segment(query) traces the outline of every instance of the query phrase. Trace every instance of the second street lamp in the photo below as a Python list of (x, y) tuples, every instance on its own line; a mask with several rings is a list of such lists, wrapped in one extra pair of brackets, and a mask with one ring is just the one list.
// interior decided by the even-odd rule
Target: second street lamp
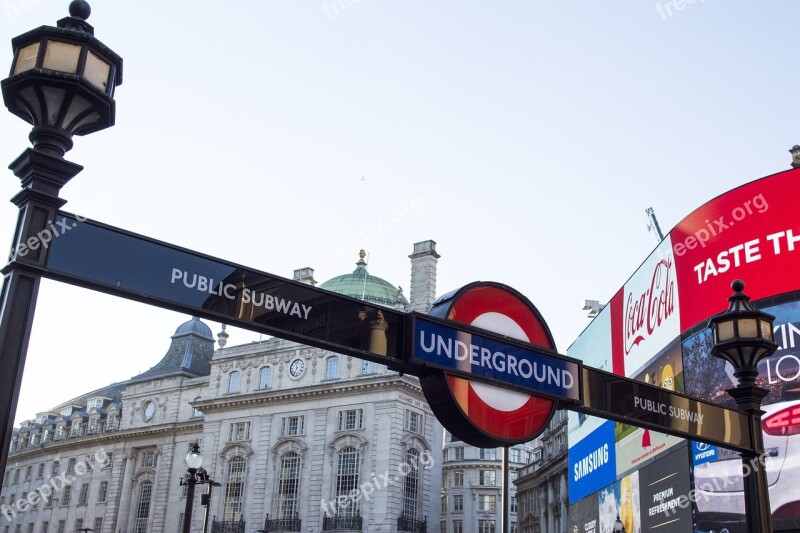
[(201, 466), (203, 459), (199, 449), (199, 443), (195, 442), (186, 457), (187, 469), (188, 474), (185, 479), (181, 479), (180, 485), (187, 485), (187, 492), (185, 509), (182, 527), (182, 533), (190, 533), (193, 502), (195, 485), (198, 483), (197, 473)]
[(711, 318), (708, 325), (712, 334), (712, 355), (731, 364), (738, 382), (737, 386), (725, 390), (735, 400), (738, 408), (749, 416), (749, 426), (754, 452), (742, 452), (744, 495), (748, 530), (765, 533), (773, 531), (766, 470), (764, 463), (764, 447), (761, 423), (761, 402), (769, 391), (756, 385), (758, 363), (775, 352), (778, 347), (773, 338), (773, 324), (775, 317), (767, 313), (754, 309), (749, 302), (750, 297), (744, 294), (744, 282), (736, 279), (731, 286), (735, 293), (728, 298), (729, 306), (728, 310)]

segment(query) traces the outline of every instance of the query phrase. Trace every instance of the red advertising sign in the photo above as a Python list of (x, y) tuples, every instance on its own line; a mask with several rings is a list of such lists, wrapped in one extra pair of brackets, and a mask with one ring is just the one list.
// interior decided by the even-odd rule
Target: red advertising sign
[(670, 233), (677, 269), (679, 294), (681, 302), (681, 332), (689, 328), (726, 308), (732, 279), (743, 279), (747, 284), (747, 293), (754, 301), (800, 288), (800, 213), (797, 208), (800, 195), (800, 168), (767, 177), (742, 186), (710, 201), (682, 220)]
[(800, 289), (800, 217), (796, 202), (800, 195), (800, 168), (766, 177), (739, 187), (708, 202), (683, 219), (667, 236), (610, 302), (614, 372), (630, 377), (659, 354), (683, 332), (726, 309), (733, 279), (743, 279), (747, 284), (747, 292), (753, 301)]

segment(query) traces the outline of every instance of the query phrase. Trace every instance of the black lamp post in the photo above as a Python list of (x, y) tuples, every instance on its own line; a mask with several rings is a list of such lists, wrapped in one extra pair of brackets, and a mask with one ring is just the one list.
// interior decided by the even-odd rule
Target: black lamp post
[(192, 446), (191, 450), (187, 453), (186, 458), (187, 468), (188, 474), (185, 479), (180, 479), (180, 486), (188, 485), (187, 492), (184, 516), (182, 527), (182, 533), (189, 533), (191, 528), (191, 522), (193, 503), (195, 485), (199, 482), (197, 474), (202, 464), (203, 459), (199, 449), (199, 445), (196, 441)]
[(84, 168), (63, 158), (64, 154), (73, 147), (72, 136), (88, 134), (113, 126), (115, 118), (114, 90), (122, 81), (122, 59), (93, 36), (93, 27), (86, 22), (91, 10), (86, 1), (74, 0), (69, 7), (70, 16), (59, 20), (56, 27), (43, 26), (11, 39), (14, 57), (9, 76), (0, 83), (4, 102), (9, 111), (34, 126), (29, 136), (33, 146), (11, 163), (10, 168), (21, 181), (22, 190), (10, 200), (20, 209), (9, 262), (2, 270), (4, 278), (0, 304), (0, 387), (0, 398), (0, 484), (5, 470), (30, 333), (40, 281), (40, 268), (45, 265), (48, 244), (54, 237), (57, 211), (67, 202), (59, 197), (60, 189)]
[(198, 483), (208, 484), (208, 488), (206, 493), (201, 495), (201, 504), (204, 508), (203, 533), (207, 533), (208, 527), (208, 521), (210, 513), (211, 497), (213, 487), (219, 487), (221, 484), (211, 479), (207, 471), (203, 468), (199, 468), (197, 472)]
[(754, 452), (742, 452), (745, 510), (749, 531), (772, 532), (772, 525), (767, 478), (763, 461), (764, 449), (761, 425), (761, 402), (769, 391), (756, 385), (759, 361), (773, 354), (778, 347), (773, 338), (773, 328), (774, 316), (754, 309), (749, 302), (750, 298), (743, 293), (744, 283), (736, 279), (731, 285), (735, 293), (727, 299), (730, 303), (728, 310), (711, 318), (708, 325), (712, 333), (712, 355), (724, 360), (732, 365), (739, 385), (725, 390), (736, 402), (738, 408), (748, 414)]

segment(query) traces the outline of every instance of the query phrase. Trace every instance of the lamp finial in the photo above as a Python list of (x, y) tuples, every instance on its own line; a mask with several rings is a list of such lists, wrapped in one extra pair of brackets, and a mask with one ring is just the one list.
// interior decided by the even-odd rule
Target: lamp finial
[(84, 20), (84, 21), (88, 19), (91, 13), (91, 7), (86, 0), (73, 0), (69, 6), (69, 10), (70, 16)]

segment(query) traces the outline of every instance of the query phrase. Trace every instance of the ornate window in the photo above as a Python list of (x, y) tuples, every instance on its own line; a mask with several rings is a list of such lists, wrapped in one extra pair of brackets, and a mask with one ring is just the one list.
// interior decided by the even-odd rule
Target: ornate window
[(453, 511), (454, 511), (458, 512), (463, 511), (463, 495), (459, 494), (457, 494), (453, 496)]
[(88, 504), (89, 487), (89, 483), (83, 483), (80, 490), (78, 501), (78, 506), (84, 506)]
[(483, 494), (478, 496), (478, 511), (487, 511), (494, 512), (496, 509), (496, 496), (494, 495)]
[(360, 453), (355, 447), (347, 446), (338, 452), (336, 487), (336, 502), (342, 501), (347, 502), (338, 508), (339, 516), (355, 516), (358, 512), (358, 502), (350, 499), (350, 492), (359, 487), (359, 471)]
[(363, 427), (363, 409), (355, 409), (351, 410), (346, 410), (338, 412), (338, 430), (340, 431), (362, 429)]
[(464, 447), (456, 447), (455, 450), (455, 460), (458, 461), (463, 461), (464, 459)]
[(298, 454), (292, 451), (285, 454), (281, 457), (280, 478), (278, 496), (278, 518), (283, 519), (293, 519), (298, 511), (298, 503), (300, 476), (300, 458)]
[(479, 470), (479, 484), (483, 486), (492, 486), (496, 485), (496, 470)]
[(156, 464), (156, 456), (155, 451), (151, 450), (142, 452), (141, 461), (141, 468), (154, 468)]
[(152, 493), (152, 482), (146, 481), (140, 485), (138, 498), (136, 506), (135, 520), (134, 524), (133, 533), (146, 533), (148, 523)]
[(405, 455), (405, 462), (400, 473), (404, 474), (404, 487), (402, 515), (406, 518), (413, 520), (417, 520), (417, 515), (419, 499), (419, 452), (413, 448), (407, 451)]
[(228, 386), (227, 393), (236, 393), (240, 392), (240, 371), (234, 371), (229, 374)]
[(281, 434), (283, 436), (295, 436), (304, 434), (304, 416), (282, 417)]
[(229, 431), (229, 441), (239, 441), (250, 440), (250, 421), (246, 422), (239, 422), (231, 423)]
[(496, 524), (495, 520), (479, 520), (479, 530), (478, 528), (479, 533), (495, 533), (496, 529)]
[(326, 372), (325, 379), (328, 380), (339, 379), (339, 361), (337, 356), (331, 356), (326, 361)]
[(243, 504), (246, 464), (245, 458), (238, 456), (234, 456), (228, 462), (227, 479), (225, 489), (225, 497), (223, 515), (223, 521), (237, 521), (243, 513)]
[(418, 433), (422, 433), (422, 416), (421, 414), (411, 410), (406, 410), (405, 423), (405, 429), (411, 432)]
[(271, 374), (271, 369), (268, 365), (260, 369), (259, 389), (265, 389), (269, 388), (270, 384)]
[(108, 481), (102, 481), (99, 486), (97, 498), (97, 503), (103, 503), (107, 501), (108, 487)]

